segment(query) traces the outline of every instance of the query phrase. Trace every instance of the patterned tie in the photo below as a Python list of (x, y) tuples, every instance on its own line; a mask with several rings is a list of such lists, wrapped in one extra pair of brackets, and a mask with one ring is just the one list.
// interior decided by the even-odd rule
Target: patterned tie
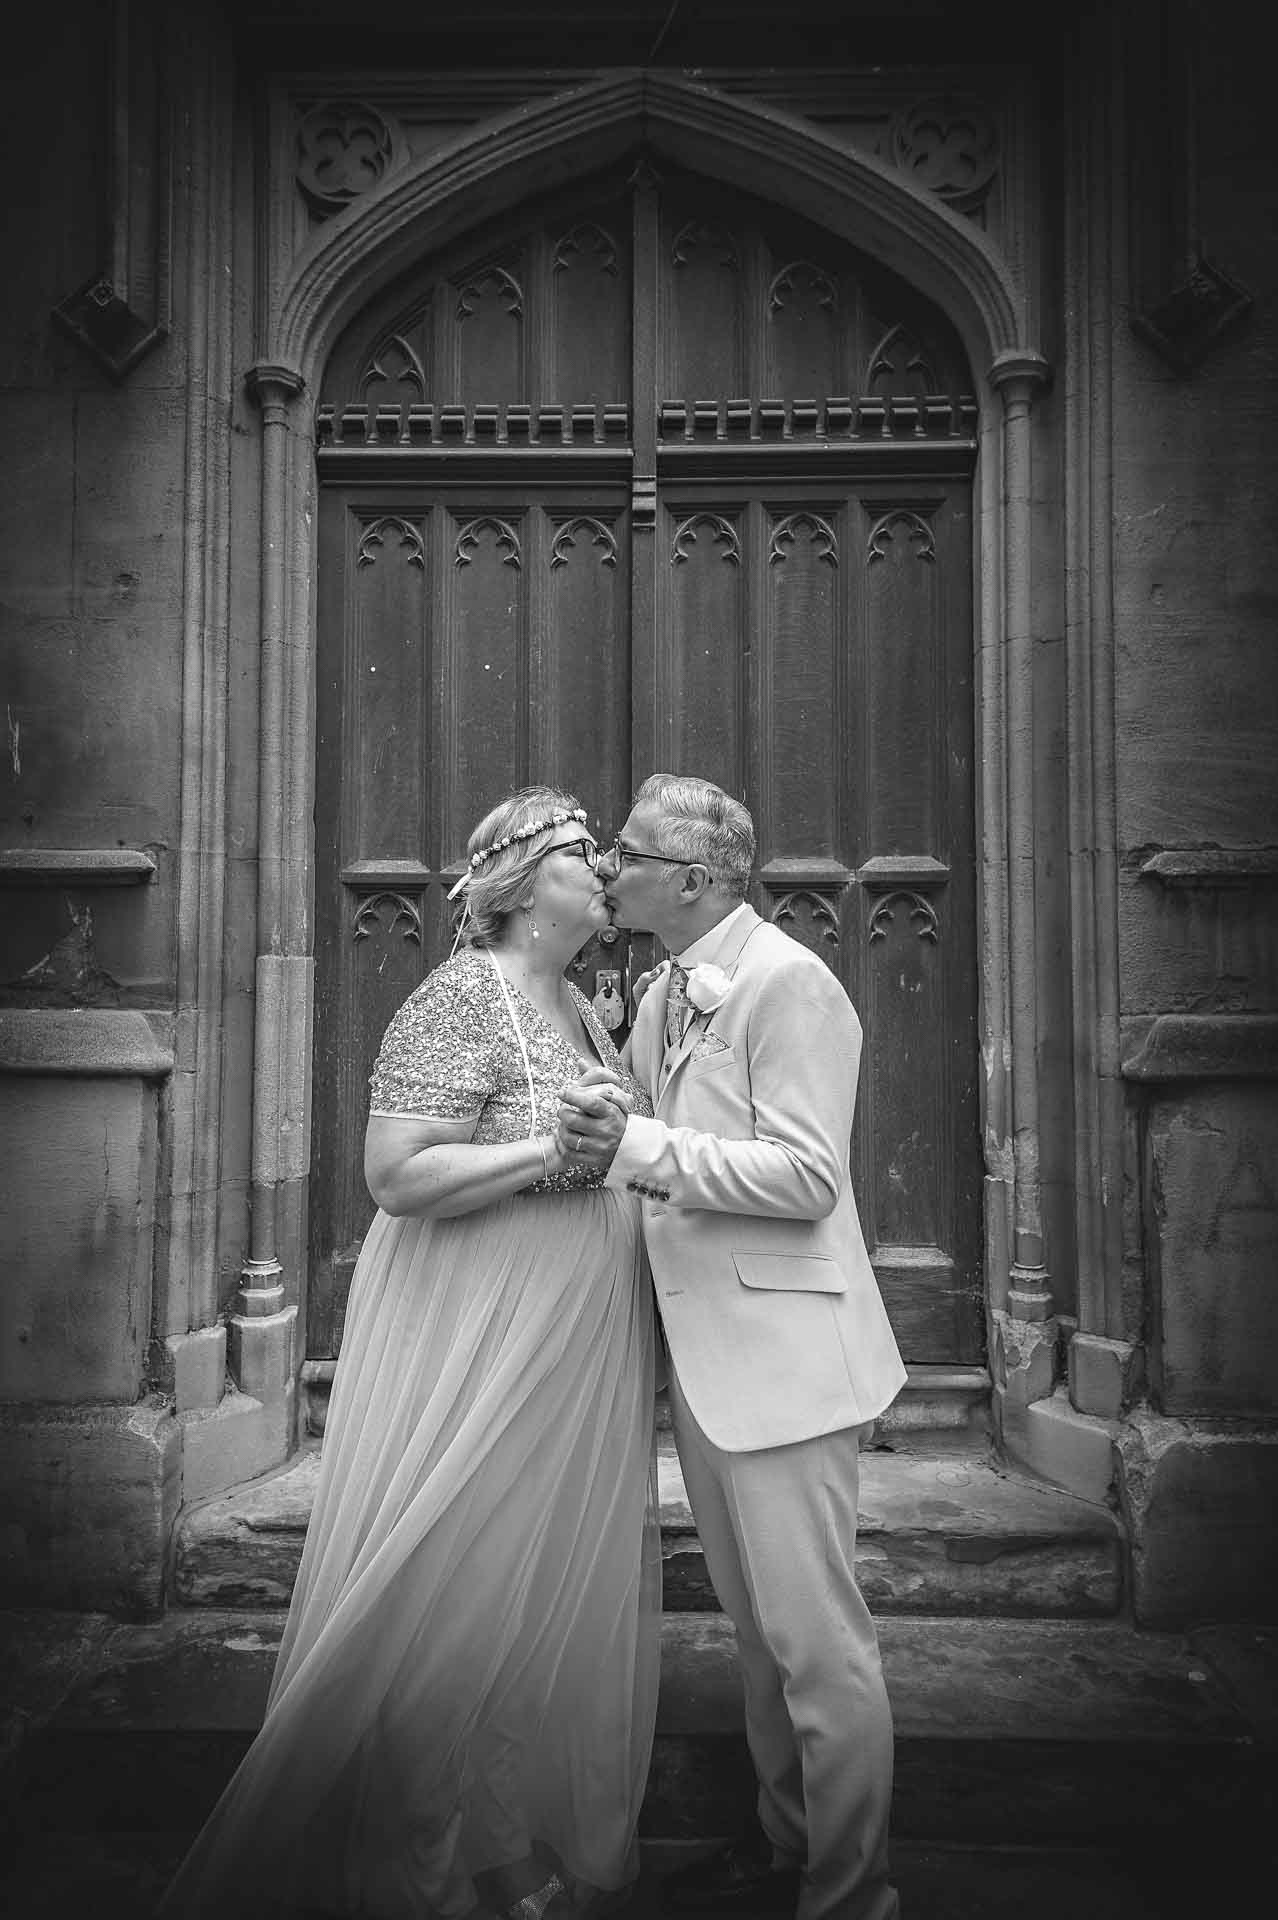
[(676, 962), (672, 961), (667, 990), (665, 1042), (668, 1050), (675, 1050), (681, 1044), (688, 1007), (687, 989), (688, 971)]

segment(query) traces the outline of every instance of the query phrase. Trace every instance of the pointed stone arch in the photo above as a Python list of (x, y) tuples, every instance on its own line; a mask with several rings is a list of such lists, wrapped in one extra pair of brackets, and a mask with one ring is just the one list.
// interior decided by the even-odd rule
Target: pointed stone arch
[(489, 120), (395, 173), (319, 230), (298, 254), (268, 263), (273, 295), (249, 386), (262, 407), (259, 860), (251, 1249), (232, 1330), (234, 1353), (263, 1355), (252, 1366), (287, 1368), (298, 1287), (309, 1167), (312, 935), (309, 879), (314, 796), (314, 430), (301, 397), (314, 390), (329, 350), (348, 320), (410, 265), (500, 212), (639, 153), (792, 208), (885, 264), (946, 312), (961, 337), (983, 401), (981, 420), (975, 507), (977, 745), (979, 773), (983, 1100), (987, 1172), (987, 1304), (992, 1316), (1023, 1320), (1022, 1350), (1057, 1337), (1044, 1255), (1039, 1187), (1030, 534), (1031, 403), (1048, 372), (1030, 331), (1030, 301), (1002, 255), (978, 228), (888, 165), (856, 151), (799, 117), (676, 75), (638, 71), (612, 74)]
[[(493, 214), (641, 151), (790, 207), (889, 266), (945, 310), (957, 327), (977, 376), (1012, 356), (1037, 358), (1023, 296), (997, 250), (976, 226), (886, 163), (855, 150), (801, 117), (674, 75), (637, 71), (604, 77), (494, 118), (399, 171), (319, 230), (290, 266), (271, 309), (262, 359), (289, 367), (309, 383), (337, 333), (356, 310), (407, 266)], [(760, 180), (760, 154), (767, 154), (766, 190)]]

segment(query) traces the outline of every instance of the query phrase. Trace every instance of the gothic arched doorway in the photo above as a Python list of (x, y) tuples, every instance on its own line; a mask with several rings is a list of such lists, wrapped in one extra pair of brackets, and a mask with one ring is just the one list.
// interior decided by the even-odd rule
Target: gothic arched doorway
[[(624, 818), (633, 784), (654, 767), (704, 772), (745, 797), (760, 829), (757, 907), (819, 950), (848, 986), (868, 1035), (854, 1150), (861, 1214), (903, 1350), (913, 1362), (973, 1361), (982, 1346), (971, 587), (972, 382), (954, 329), (900, 279), (817, 226), (719, 184), (643, 167), (558, 193), (452, 245), (380, 295), (338, 339), (321, 386), (316, 829), (316, 986), (308, 1353), (321, 1361), (337, 1352), (349, 1273), (371, 1210), (359, 1175), (365, 1079), (383, 1025), (413, 983), (448, 950), (445, 896), (473, 819), (514, 783), (549, 777), (580, 792), (605, 833)], [(586, 955), (583, 984), (626, 964), (622, 942)]]

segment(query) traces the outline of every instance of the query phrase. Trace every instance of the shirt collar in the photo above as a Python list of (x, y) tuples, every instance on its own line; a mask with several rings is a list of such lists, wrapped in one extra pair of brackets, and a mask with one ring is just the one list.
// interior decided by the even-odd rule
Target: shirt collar
[(688, 970), (704, 962), (714, 962), (717, 956), (724, 948), (735, 925), (748, 910), (748, 903), (743, 902), (675, 957), (680, 965)]

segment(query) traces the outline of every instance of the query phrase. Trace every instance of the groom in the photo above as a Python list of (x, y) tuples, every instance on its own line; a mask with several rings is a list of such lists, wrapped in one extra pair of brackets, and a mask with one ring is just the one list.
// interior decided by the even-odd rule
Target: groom
[(887, 1836), (892, 1774), (892, 1725), (873, 1624), (854, 1577), (859, 1438), (906, 1378), (863, 1241), (849, 1178), (849, 1149), (861, 1040), (859, 1019), (823, 961), (760, 918), (744, 900), (756, 846), (748, 810), (706, 779), (657, 774), (644, 783), (617, 843), (598, 868), (618, 925), (654, 931), (677, 960), (655, 978), (636, 1015), (626, 1063), (653, 1094), (655, 1118), (632, 1115), (591, 1087), (566, 1091), (560, 1125), (581, 1158), (608, 1165), (608, 1184), (641, 1196), (648, 1253), (670, 1357), (669, 1393), (681, 1466), (712, 1582), (737, 1632), (764, 1851), (742, 1842), (666, 1881), (663, 1901), (670, 1912), (785, 1913), (803, 1920), (895, 1920), (898, 1898), (888, 1879)]

